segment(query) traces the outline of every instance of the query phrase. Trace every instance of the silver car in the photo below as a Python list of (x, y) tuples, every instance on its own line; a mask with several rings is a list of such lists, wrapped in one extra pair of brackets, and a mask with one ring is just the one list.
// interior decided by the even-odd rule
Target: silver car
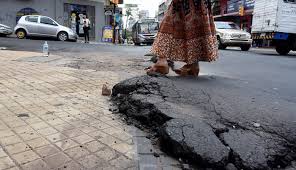
[(242, 51), (248, 51), (251, 47), (252, 42), (251, 35), (251, 34), (247, 32), (240, 29), (235, 23), (231, 22), (226, 22), (218, 21), (216, 22), (215, 23), (217, 36), (219, 47), (219, 49), (226, 49), (228, 45), (229, 46), (233, 46), (240, 47)]
[(76, 41), (78, 37), (76, 33), (74, 31), (67, 27), (61, 25), (49, 17), (45, 16), (35, 15), (29, 15), (25, 16), (22, 16), (18, 22), (18, 23), (14, 29), (15, 34), (16, 34), (19, 39), (23, 39), (28, 36), (47, 37), (55, 37), (59, 40), (61, 41), (72, 40)]
[(12, 28), (8, 26), (1, 24), (0, 25), (0, 36), (6, 36), (12, 34), (13, 32)]

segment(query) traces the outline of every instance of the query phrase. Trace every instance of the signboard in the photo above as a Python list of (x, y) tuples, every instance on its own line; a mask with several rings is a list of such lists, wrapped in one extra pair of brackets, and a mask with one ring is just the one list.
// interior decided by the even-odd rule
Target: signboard
[(254, 6), (255, 0), (239, 0), (241, 1), (235, 0), (228, 0), (227, 3), (227, 13), (232, 13), (239, 12), (240, 7), (243, 6), (244, 8), (244, 10), (249, 10), (254, 8)]
[(254, 9), (255, 0), (245, 0), (244, 4), (244, 8), (245, 10)]
[(227, 13), (232, 13), (240, 11), (239, 10), (239, 6), (241, 5), (241, 1), (233, 0), (228, 0), (227, 5)]
[(113, 37), (113, 27), (111, 26), (104, 26), (103, 29), (102, 42), (107, 42), (112, 43)]

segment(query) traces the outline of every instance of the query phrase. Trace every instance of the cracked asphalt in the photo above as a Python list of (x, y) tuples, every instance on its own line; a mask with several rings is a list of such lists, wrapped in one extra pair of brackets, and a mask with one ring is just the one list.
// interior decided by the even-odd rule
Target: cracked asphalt
[[(167, 152), (170, 148), (164, 147), (175, 147), (170, 152), (175, 156), (190, 160), (197, 160), (202, 167), (221, 168), (232, 167), (248, 169), (295, 169), (296, 115), (295, 111), (296, 95), (295, 84), (296, 54), (292, 53), (287, 56), (279, 56), (271, 49), (253, 49), (248, 52), (242, 52), (236, 49), (227, 49), (219, 52), (219, 61), (212, 63), (201, 63), (201, 76), (197, 79), (189, 77), (185, 78), (178, 77), (171, 73), (165, 78), (140, 77), (136, 82), (142, 86), (134, 86), (132, 81), (123, 83), (119, 91), (113, 93), (129, 96), (123, 100), (129, 101), (129, 108), (118, 108), (133, 118), (143, 118), (145, 124), (155, 130), (155, 125), (160, 127), (161, 141), (169, 144), (163, 147)], [(45, 61), (50, 64), (82, 69), (114, 71), (121, 75), (121, 80), (146, 74), (141, 70), (152, 63), (147, 62), (150, 58), (144, 54), (149, 53), (149, 46), (136, 47), (132, 46), (120, 46), (93, 44), (83, 44), (68, 42), (49, 41), (50, 52), (64, 57)], [(40, 51), (44, 41), (36, 40), (19, 40), (11, 38), (0, 38), (0, 47), (6, 47), (11, 50), (30, 51)], [(175, 127), (186, 125), (186, 132)], [(129, 90), (125, 84), (130, 84), (133, 88)], [(181, 63), (176, 63), (178, 67)]]

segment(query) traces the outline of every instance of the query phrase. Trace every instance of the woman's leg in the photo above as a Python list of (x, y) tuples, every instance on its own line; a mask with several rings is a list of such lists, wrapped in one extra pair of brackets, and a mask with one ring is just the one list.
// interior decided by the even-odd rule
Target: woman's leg
[(89, 27), (87, 30), (87, 42), (89, 42)]
[(84, 34), (85, 44), (87, 41), (87, 33), (86, 28), (83, 28)]

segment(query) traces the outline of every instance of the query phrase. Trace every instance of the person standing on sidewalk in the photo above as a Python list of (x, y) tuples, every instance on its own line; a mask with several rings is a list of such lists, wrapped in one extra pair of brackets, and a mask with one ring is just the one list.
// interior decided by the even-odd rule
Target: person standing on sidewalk
[(156, 64), (147, 69), (147, 74), (154, 72), (165, 74), (169, 74), (169, 68), (167, 60), (176, 61), (181, 61), (187, 63), (181, 69), (173, 69), (178, 75), (185, 76), (189, 75), (198, 76), (199, 72), (199, 61), (203, 61), (210, 62), (216, 60), (218, 57), (218, 52), (217, 41), (214, 22), (211, 7), (211, 0), (173, 0), (162, 22), (156, 39), (152, 47), (152, 53), (159, 58)]
[(83, 29), (84, 33), (85, 43), (89, 43), (89, 36), (90, 24), (91, 24), (89, 19), (88, 19), (87, 15), (84, 15), (83, 20)]

